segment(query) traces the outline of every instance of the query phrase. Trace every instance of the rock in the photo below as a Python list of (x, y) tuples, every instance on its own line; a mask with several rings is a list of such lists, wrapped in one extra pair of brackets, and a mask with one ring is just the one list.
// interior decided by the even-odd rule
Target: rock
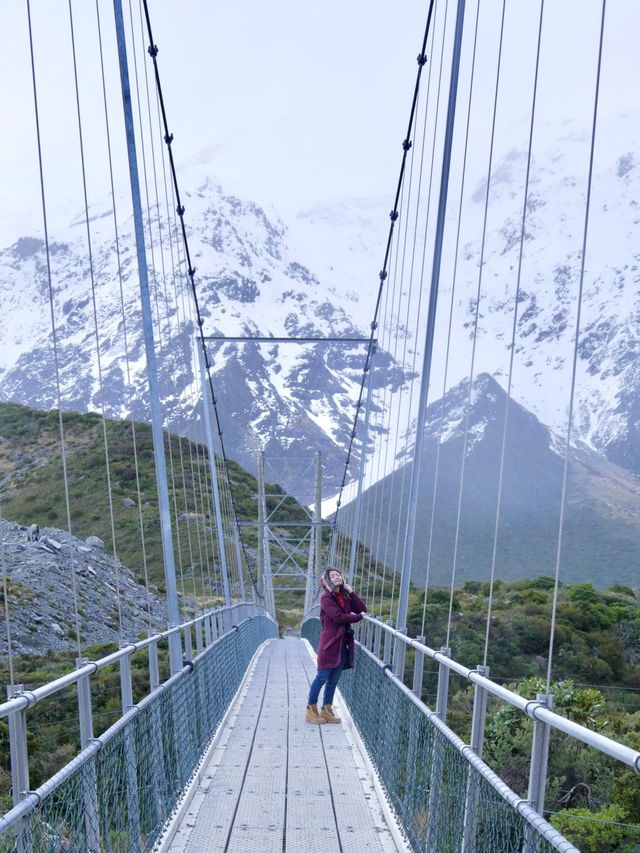
[(104, 542), (99, 537), (91, 535), (85, 539), (85, 543), (93, 548), (97, 548), (104, 551)]
[(38, 524), (33, 523), (28, 527), (27, 532), (27, 537), (28, 541), (38, 541), (40, 537), (40, 532)]
[(136, 502), (132, 499), (126, 496), (123, 500), (123, 505), (128, 508), (130, 508), (136, 506)]
[(44, 549), (52, 553), (56, 554), (60, 553), (62, 549), (62, 545), (59, 541), (49, 537), (44, 536), (39, 539), (39, 546)]
[(64, 635), (64, 631), (60, 625), (56, 622), (51, 623), (51, 631), (58, 636), (62, 636)]

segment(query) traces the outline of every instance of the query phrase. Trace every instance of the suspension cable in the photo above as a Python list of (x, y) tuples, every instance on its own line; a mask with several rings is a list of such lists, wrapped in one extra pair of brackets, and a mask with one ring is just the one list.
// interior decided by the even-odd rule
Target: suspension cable
[(344, 472), (339, 490), (333, 522), (331, 536), (333, 541), (336, 535), (338, 518), (349, 469), (349, 465), (356, 433), (356, 427), (360, 413), (367, 379), (367, 375), (371, 362), (384, 283), (387, 277), (387, 268), (390, 255), (395, 223), (398, 217), (398, 204), (403, 183), (407, 157), (409, 151), (412, 145), (411, 137), (417, 106), (420, 83), (423, 68), (427, 61), (426, 48), (435, 0), (430, 0), (425, 30), (422, 43), (421, 51), (417, 58), (418, 68), (406, 134), (402, 144), (403, 152), (393, 208), (390, 214), (390, 224), (382, 269), (379, 274), (379, 284), (369, 340), (358, 397), (355, 408), (354, 426), (352, 430), (345, 461)]
[(473, 339), (466, 405), (465, 406), (465, 422), (458, 499), (455, 536), (450, 591), (449, 610), (445, 646), (449, 646), (450, 640), (458, 549), (462, 507), (468, 438), (468, 431), (475, 366), (479, 312), (481, 298), (490, 190), (492, 173), (498, 98), (500, 82), (506, 5), (506, 0), (503, 0), (493, 107), (492, 125), (483, 218), (482, 236), (477, 289), (474, 316), (474, 326)]
[[(234, 513), (235, 524), (239, 526), (239, 517), (237, 507), (230, 483), (229, 461), (225, 449), (217, 404), (217, 399), (214, 391), (207, 348), (203, 332), (204, 322), (201, 313), (195, 279), (196, 270), (191, 260), (184, 216), (185, 208), (181, 201), (172, 147), (174, 137), (169, 130), (157, 59), (158, 47), (154, 44), (147, 0), (143, 0), (143, 4), (149, 40), (148, 51), (153, 61), (156, 84), (165, 134), (164, 138), (169, 156), (170, 167), (177, 205), (177, 211), (180, 221), (187, 266), (188, 277), (191, 285), (192, 295), (196, 312), (198, 332), (202, 349), (208, 383), (210, 389), (217, 430), (220, 441), (224, 470), (230, 491)], [(252, 584), (257, 591), (255, 575), (250, 566), (245, 544), (241, 542)]]
[(489, 592), (484, 646), (483, 665), (487, 667), (491, 620), (492, 614), (499, 527), (500, 523), (507, 436), (515, 351), (515, 345), (519, 315), (519, 302), (525, 233), (526, 217), (529, 199), (529, 188), (538, 83), (544, 8), (544, 0), (541, 0), (539, 20), (529, 133), (525, 181), (521, 222), (519, 252), (514, 305), (507, 388), (503, 425), (499, 470), (498, 485)]
[(601, 18), (595, 91), (593, 109), (587, 189), (582, 245), (573, 358), (568, 420), (565, 444), (560, 513), (555, 572), (547, 672), (546, 690), (549, 694), (552, 672), (560, 570), (563, 538), (567, 483), (573, 422), (574, 403), (578, 353), (578, 346), (581, 328), (581, 316), (589, 220), (593, 173), (594, 156), (602, 62), (606, 7), (606, 0), (603, 0)]
[(151, 621), (152, 611), (149, 585), (147, 555), (142, 510), (142, 498), (140, 485), (139, 462), (137, 449), (136, 426), (133, 414), (133, 383), (132, 383), (123, 280), (117, 205), (113, 169), (113, 164), (110, 125), (107, 97), (101, 22), (99, 6), (99, 0), (96, 0), (96, 12), (103, 98), (110, 185), (112, 202), (114, 232), (124, 347), (127, 394), (127, 400), (131, 412), (130, 421), (131, 426), (139, 527), (147, 609), (148, 631), (152, 632)]
[[(39, 112), (39, 105), (37, 91), (30, 0), (27, 0), (27, 9), (31, 67), (38, 155), (39, 175), (44, 237), (48, 291), (54, 360), (54, 370), (59, 429), (64, 491), (68, 533), (72, 535), (70, 500), (67, 465), (66, 458), (67, 454), (61, 400), (59, 358), (54, 304), (47, 211)], [(82, 656), (81, 645), (78, 600), (75, 565), (74, 549), (71, 548), (70, 568), (75, 622), (76, 642), (78, 657)]]

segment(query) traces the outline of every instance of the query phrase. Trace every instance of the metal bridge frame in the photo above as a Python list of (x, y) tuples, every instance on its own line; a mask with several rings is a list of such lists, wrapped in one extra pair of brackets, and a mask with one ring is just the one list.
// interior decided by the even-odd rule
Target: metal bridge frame
[[(293, 496), (288, 488), (283, 495), (266, 495), (265, 487), (265, 453), (260, 453), (258, 459), (258, 518), (256, 522), (241, 522), (240, 526), (257, 526), (259, 533), (258, 564), (258, 586), (262, 588), (266, 607), (275, 619), (274, 577), (304, 578), (304, 586), (277, 587), (283, 591), (305, 591), (305, 612), (313, 604), (322, 567), (321, 552), (321, 530), (323, 526), (332, 527), (333, 522), (323, 523), (321, 515), (322, 486), (321, 455), (318, 451), (315, 455), (315, 483), (314, 512), (308, 521), (283, 523), (273, 520), (273, 515), (286, 499)], [(204, 343), (259, 343), (274, 344), (291, 343), (299, 345), (310, 344), (370, 345), (370, 338), (354, 337), (302, 337), (236, 336), (217, 335), (203, 337)], [(353, 573), (359, 528), (364, 461), (373, 372), (370, 364), (368, 386), (365, 429), (359, 469), (358, 484), (352, 538), (350, 574)], [(207, 383), (202, 372), (202, 388), (206, 426), (212, 467), (212, 478), (214, 482), (213, 430), (208, 405)], [(284, 562), (276, 570), (272, 571), (270, 546), (271, 542), (283, 550), (286, 555)], [(305, 529), (303, 536), (290, 538), (277, 533), (276, 528), (296, 527)], [(281, 497), (277, 506), (267, 514), (266, 497)], [(312, 460), (299, 476), (298, 480), (310, 471)], [(203, 371), (203, 353), (198, 346)], [(216, 514), (219, 514), (219, 501), (216, 501)], [(283, 570), (290, 566), (293, 570), (288, 573)], [(307, 555), (303, 553), (302, 546), (306, 546)], [(223, 564), (223, 577), (227, 574)], [(374, 338), (373, 352), (377, 343)]]

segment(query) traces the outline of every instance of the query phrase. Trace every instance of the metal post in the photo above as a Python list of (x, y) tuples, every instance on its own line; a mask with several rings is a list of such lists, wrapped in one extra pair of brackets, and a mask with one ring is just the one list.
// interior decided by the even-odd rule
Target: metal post
[[(29, 791), (29, 776), (26, 717), (26, 709), (10, 714), (8, 720), (12, 786), (13, 805), (16, 806), (25, 798)], [(15, 830), (17, 842), (17, 850), (21, 853), (25, 853), (32, 849), (29, 830), (29, 824), (21, 821), (16, 826)], [(11, 699), (20, 695), (23, 691), (23, 683), (7, 687), (7, 698)]]
[[(434, 335), (438, 292), (441, 266), (454, 126), (465, 7), (465, 0), (458, 0), (452, 60), (446, 125), (444, 139), (442, 168), (437, 220), (435, 235), (430, 294), (422, 369), (414, 454), (411, 469), (409, 494), (407, 504), (407, 518), (401, 566), (401, 577), (396, 624), (402, 633), (406, 633), (406, 623), (416, 520), (421, 461), (423, 450)], [(396, 674), (404, 672), (404, 662), (397, 656)], [(404, 649), (399, 646), (397, 652), (403, 655)]]
[(260, 528), (260, 542), (259, 549), (262, 548), (263, 556), (262, 566), (263, 574), (263, 587), (265, 599), (265, 603), (272, 617), (275, 619), (275, 602), (271, 569), (271, 565), (269, 543), (269, 531), (267, 519), (264, 468), (264, 454), (260, 452), (258, 463), (258, 483), (259, 493), (258, 497)]
[(207, 617), (203, 617), (196, 622), (196, 653), (198, 657), (202, 652), (204, 647), (203, 644), (203, 626), (206, 621)]
[[(450, 671), (448, 667), (439, 662), (438, 667), (438, 676), (436, 702), (436, 715), (444, 722), (446, 722), (449, 680)], [(441, 647), (440, 654), (447, 657), (451, 657), (451, 649), (447, 647)]]
[(148, 648), (149, 672), (149, 677), (150, 691), (152, 691), (160, 684), (159, 673), (158, 652), (157, 641), (153, 641)]
[(351, 539), (351, 548), (348, 573), (348, 579), (353, 583), (355, 576), (355, 570), (357, 554), (357, 548), (360, 531), (362, 504), (362, 494), (366, 455), (366, 445), (368, 434), (370, 417), (373, 373), (372, 364), (377, 345), (373, 342), (365, 367), (365, 372), (368, 372), (367, 393), (364, 425), (363, 430), (362, 446), (359, 469)]
[[(543, 814), (545, 794), (551, 726), (534, 718), (528, 794), (528, 801), (531, 807), (536, 810), (539, 814)], [(524, 853), (533, 853), (537, 849), (536, 845), (537, 835), (533, 829), (528, 826), (525, 838)], [(548, 708), (552, 709), (553, 701), (551, 694), (537, 694), (536, 701)]]
[(218, 540), (225, 605), (229, 607), (231, 603), (227, 567), (219, 488), (215, 458), (215, 448), (210, 406), (209, 389), (205, 368), (204, 355), (201, 348), (196, 340), (196, 348), (198, 352), (201, 376), (203, 411), (204, 409), (205, 432), (207, 439), (211, 484), (213, 492), (217, 534)]
[(380, 656), (381, 641), (382, 633), (382, 627), (380, 623), (376, 622), (374, 632), (373, 649), (373, 653), (379, 660)]
[[(141, 848), (140, 811), (138, 789), (138, 772), (135, 746), (132, 734), (132, 726), (125, 726), (124, 735), (124, 746), (125, 774), (127, 790), (127, 811), (129, 827), (129, 848), (132, 853), (139, 853)], [(120, 658), (120, 676), (121, 704), (123, 716), (133, 707), (133, 697), (130, 655)]]
[[(238, 526), (234, 519), (233, 524), (233, 530), (235, 553), (238, 570), (240, 589), (240, 595), (242, 600), (246, 602), (242, 557)], [(255, 603), (255, 589), (252, 584), (252, 599)]]
[(184, 646), (184, 656), (185, 660), (191, 661), (193, 657), (193, 645), (192, 630), (190, 625), (183, 628)]
[[(422, 695), (423, 678), (424, 668), (424, 654), (422, 651), (415, 649), (413, 680), (412, 692), (421, 700)], [(418, 636), (416, 639), (419, 643), (424, 644), (427, 639), (423, 636)]]
[[(82, 781), (85, 827), (86, 849), (92, 853), (97, 853), (101, 850), (100, 839), (96, 766), (95, 759), (91, 759), (86, 766), (86, 770), (82, 776)], [(79, 722), (80, 746), (81, 750), (87, 747), (93, 740), (92, 707), (89, 674), (81, 677), (77, 683)], [(88, 663), (88, 658), (78, 658), (75, 666), (80, 669)]]
[[(164, 442), (155, 352), (155, 347), (146, 255), (133, 117), (127, 60), (125, 32), (121, 0), (114, 0), (114, 9), (123, 105), (135, 231), (143, 329), (147, 366), (154, 452), (168, 608), (169, 627), (180, 624), (176, 579)], [(170, 661), (172, 674), (178, 672), (181, 666), (179, 639), (173, 634), (170, 643)]]
[[(314, 520), (316, 524), (315, 531), (315, 574), (318, 579), (321, 575), (323, 570), (322, 565), (322, 468), (321, 453), (317, 452), (315, 457), (316, 461), (316, 490), (314, 514)], [(311, 599), (310, 606), (314, 603)]]
[(317, 529), (312, 527), (307, 566), (307, 572), (305, 588), (304, 614), (310, 609), (315, 583), (314, 559), (315, 553), (315, 538), (317, 535)]
[[(390, 631), (385, 631), (384, 642), (384, 651), (383, 660), (385, 664), (390, 664), (391, 660), (391, 638), (392, 636)], [(393, 628), (393, 622), (390, 620), (386, 620), (385, 624)]]
[[(472, 853), (476, 848), (477, 814), (479, 796), (478, 773), (470, 766), (468, 770), (468, 776), (465, 805), (462, 853)], [(485, 732), (487, 701), (488, 695), (486, 690), (478, 685), (474, 686), (474, 700), (472, 716), (472, 725), (470, 747), (477, 756), (482, 758), (482, 752)], [(479, 666), (475, 669), (478, 674), (488, 678), (490, 673), (489, 667)]]

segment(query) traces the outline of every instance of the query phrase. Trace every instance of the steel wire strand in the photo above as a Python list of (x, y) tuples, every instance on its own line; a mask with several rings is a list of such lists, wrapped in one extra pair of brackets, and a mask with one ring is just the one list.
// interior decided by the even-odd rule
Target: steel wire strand
[(0, 561), (2, 569), (2, 589), (7, 647), (7, 653), (9, 680), (9, 685), (12, 694), (15, 683), (14, 674), (13, 650), (9, 601), (9, 591), (8, 576), (6, 564), (4, 527), (4, 523), (2, 511), (2, 501), (0, 496), (0, 538)]
[[(38, 156), (38, 164), (47, 276), (47, 282), (54, 361), (54, 370), (63, 477), (63, 481), (68, 533), (72, 535), (71, 515), (67, 463), (67, 451), (62, 411), (58, 344), (58, 334), (55, 317), (51, 264), (51, 259), (45, 187), (38, 95), (37, 90), (31, 9), (30, 0), (27, 0), (27, 9), (32, 85)], [(75, 563), (73, 548), (71, 550), (70, 570), (78, 657), (82, 656)]]
[(603, 0), (602, 5), (595, 90), (593, 107), (589, 162), (582, 245), (573, 355), (568, 419), (565, 443), (560, 510), (552, 608), (546, 682), (546, 693), (550, 691), (552, 672), (560, 570), (562, 550), (568, 473), (571, 445), (579, 341), (581, 328), (581, 316), (589, 222), (593, 175), (594, 156), (597, 124), (606, 11), (606, 0)]
[(76, 109), (82, 180), (89, 270), (96, 351), (98, 381), (104, 450), (108, 506), (113, 553), (116, 562), (115, 568), (116, 595), (118, 618), (118, 630), (120, 646), (124, 644), (124, 639), (121, 592), (120, 564), (118, 560), (110, 468), (109, 446), (107, 433), (104, 389), (100, 343), (95, 277), (86, 174), (86, 167), (83, 129), (81, 111), (75, 36), (72, 5), (72, 0), (68, 4), (73, 66)]
[(387, 240), (382, 269), (379, 274), (380, 281), (377, 294), (369, 341), (358, 398), (355, 409), (354, 425), (347, 451), (344, 472), (337, 500), (333, 524), (332, 539), (336, 534), (337, 522), (350, 461), (357, 423), (359, 418), (369, 368), (372, 356), (384, 283), (387, 277), (387, 267), (390, 254), (395, 223), (398, 214), (397, 209), (404, 177), (407, 155), (412, 145), (411, 138), (419, 91), (422, 70), (427, 60), (425, 54), (435, 0), (430, 0), (425, 30), (422, 42), (421, 51), (417, 59), (418, 68), (409, 117), (407, 131), (402, 145), (403, 153), (393, 207), (390, 216), (390, 226)]
[(96, 10), (103, 100), (108, 157), (110, 186), (112, 202), (114, 232), (123, 336), (127, 394), (127, 401), (131, 412), (130, 423), (131, 427), (139, 528), (141, 544), (141, 551), (147, 608), (148, 630), (151, 634), (151, 617), (152, 611), (149, 585), (147, 556), (142, 509), (142, 500), (135, 420), (133, 414), (133, 387), (131, 372), (126, 312), (125, 305), (119, 230), (113, 166), (110, 123), (107, 98), (101, 21), (98, 0), (96, 0)]
[(465, 407), (465, 421), (456, 520), (447, 627), (445, 646), (449, 647), (450, 641), (454, 594), (463, 499), (469, 426), (469, 419), (473, 389), (473, 380), (474, 376), (480, 301), (481, 301), (485, 249), (494, 147), (499, 87), (500, 83), (506, 0), (503, 0), (493, 106), (491, 137), (487, 175), (487, 184), (485, 194), (481, 246), (478, 279), (474, 316), (472, 349), (468, 383), (468, 389)]
[[(166, 391), (171, 387), (170, 366), (172, 353), (164, 333), (160, 309), (160, 301), (161, 289), (158, 282), (156, 259), (156, 244), (153, 233), (153, 222), (151, 196), (149, 190), (149, 171), (147, 167), (147, 146), (144, 142), (148, 136), (151, 156), (151, 173), (153, 177), (158, 236), (158, 244), (165, 305), (167, 332), (170, 340), (171, 332), (171, 325), (166, 286), (166, 271), (164, 261), (160, 207), (160, 196), (158, 191), (156, 158), (149, 84), (146, 65), (143, 63), (144, 77), (144, 89), (146, 104), (146, 118), (143, 119), (143, 103), (137, 57), (137, 41), (131, 0), (129, 0), (129, 15), (133, 53), (135, 86), (140, 134), (143, 171), (143, 181), (147, 213), (149, 248), (150, 252), (154, 302), (156, 315), (158, 349), (161, 357), (164, 349), (166, 358), (160, 358)], [(169, 461), (170, 482), (172, 486), (170, 500), (173, 506), (174, 526), (176, 537), (175, 549), (178, 557), (178, 574), (182, 595), (185, 595), (184, 571), (177, 503), (175, 471), (169, 417), (165, 410), (163, 417)], [(144, 42), (144, 27), (140, 16), (140, 30), (142, 42)]]
[[(144, 11), (149, 39), (149, 45), (148, 52), (153, 62), (156, 85), (162, 116), (162, 123), (165, 134), (164, 138), (169, 157), (170, 169), (177, 207), (176, 208), (180, 221), (180, 227), (187, 265), (187, 270), (197, 321), (198, 332), (202, 349), (208, 383), (212, 399), (215, 419), (221, 447), (225, 477), (230, 481), (229, 463), (225, 448), (216, 397), (214, 391), (209, 359), (203, 330), (204, 322), (200, 309), (197, 289), (195, 283), (195, 274), (196, 270), (191, 260), (184, 216), (185, 208), (181, 201), (172, 146), (174, 137), (169, 130), (157, 59), (158, 49), (154, 42), (152, 32), (147, 0), (143, 0)], [(242, 543), (245, 558), (254, 588), (255, 588), (255, 576), (250, 564), (244, 543)], [(232, 494), (235, 521), (238, 525), (239, 516), (235, 499)]]
[[(427, 194), (427, 204), (420, 276), (420, 284), (417, 309), (415, 319), (414, 336), (417, 341), (421, 318), (424, 286), (428, 232), (430, 219), (433, 179), (435, 164), (436, 141), (438, 128), (438, 117), (440, 113), (440, 101), (442, 78), (444, 63), (444, 48), (449, 5), (448, 0), (445, 4), (445, 16), (442, 29), (442, 39), (440, 49), (440, 58), (432, 141), (429, 180)], [(407, 406), (407, 424), (405, 434), (408, 441), (411, 431), (411, 417), (413, 406), (418, 348), (414, 346), (411, 370), (412, 378), (409, 389), (409, 396)], [(402, 506), (405, 495), (407, 467), (406, 463), (401, 468), (398, 506)], [(428, 112), (428, 103), (431, 90), (431, 74), (433, 67), (433, 62), (430, 68), (427, 92), (427, 102), (425, 106), (425, 115), (423, 127), (423, 148), (426, 135)], [(396, 534), (393, 561), (397, 566), (399, 556), (399, 552), (401, 537)], [(434, 18), (434, 30), (432, 38), (432, 52), (435, 48), (437, 6)], [(422, 184), (424, 158), (421, 155), (420, 174), (420, 187)], [(398, 441), (394, 451), (397, 458), (399, 442), (399, 429), (397, 435)], [(396, 483), (392, 483), (392, 496)]]
[(526, 218), (528, 206), (531, 163), (539, 73), (544, 7), (544, 0), (541, 0), (538, 30), (536, 56), (529, 131), (526, 169), (521, 222), (519, 251), (510, 346), (509, 366), (500, 455), (496, 509), (492, 553), (489, 593), (486, 622), (483, 664), (486, 668), (488, 662), (488, 658), (497, 554), (497, 550), (501, 512), (507, 437), (517, 330), (519, 301), (524, 247)]
[[(452, 333), (453, 314), (456, 289), (463, 204), (465, 188), (471, 111), (476, 62), (480, 4), (478, 0), (476, 7), (476, 13), (472, 59), (471, 64), (469, 92), (465, 131), (465, 141), (462, 162), (460, 197), (457, 220), (456, 242), (454, 252), (454, 264), (452, 272), (447, 337), (445, 352), (442, 392), (442, 401), (440, 411), (441, 421), (444, 416), (444, 402), (447, 386)], [(423, 604), (421, 627), (421, 635), (425, 636), (427, 602), (428, 596), (437, 499), (441, 449), (443, 432), (439, 432), (437, 442), (434, 467), (434, 482), (432, 495)]]

